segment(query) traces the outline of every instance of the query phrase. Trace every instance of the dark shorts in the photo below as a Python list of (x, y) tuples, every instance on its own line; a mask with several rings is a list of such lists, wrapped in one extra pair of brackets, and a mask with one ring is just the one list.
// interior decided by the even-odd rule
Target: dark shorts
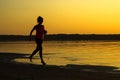
[(35, 42), (39, 45), (42, 45), (43, 41), (42, 39), (35, 38)]

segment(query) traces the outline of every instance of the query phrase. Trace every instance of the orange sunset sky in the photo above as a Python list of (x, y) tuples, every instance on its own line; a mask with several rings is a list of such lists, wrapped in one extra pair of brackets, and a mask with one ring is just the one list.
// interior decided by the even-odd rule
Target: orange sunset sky
[(48, 32), (48, 34), (57, 34), (61, 33), (70, 34), (120, 34), (120, 0), (0, 0), (0, 34), (19, 35), (28, 35), (30, 31), (36, 23), (36, 19), (38, 16), (42, 16), (44, 19), (44, 23), (45, 27)]

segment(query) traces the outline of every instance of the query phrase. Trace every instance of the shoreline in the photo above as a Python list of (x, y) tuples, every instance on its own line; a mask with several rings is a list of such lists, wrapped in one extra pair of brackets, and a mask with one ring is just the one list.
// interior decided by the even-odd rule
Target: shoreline
[(119, 68), (112, 66), (108, 66), (92, 65), (80, 65), (68, 64), (64, 66), (48, 65), (42, 66), (44, 65), (37, 65), (29, 63), (23, 63), (15, 62), (12, 60), (19, 58), (27, 58), (25, 54), (7, 53), (2, 53), (1, 51), (0, 56), (0, 80), (120, 80), (120, 70), (117, 69)]
[[(98, 41), (102, 41), (100, 40), (107, 41), (120, 41), (120, 34), (48, 34), (46, 35), (45, 36), (45, 41), (96, 41), (94, 40)], [(28, 41), (32, 40), (32, 42), (35, 38), (35, 35), (31, 36), (31, 37), (28, 35), (0, 35), (0, 41)]]

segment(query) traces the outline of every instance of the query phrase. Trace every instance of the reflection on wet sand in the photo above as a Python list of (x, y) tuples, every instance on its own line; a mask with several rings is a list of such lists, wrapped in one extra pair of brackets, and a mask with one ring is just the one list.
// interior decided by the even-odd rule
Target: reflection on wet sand
[(19, 58), (28, 58), (26, 54), (14, 53), (0, 53), (0, 80), (75, 80), (73, 79), (78, 80), (119, 80), (120, 78), (120, 72), (117, 67), (111, 66), (92, 65), (80, 65), (68, 64), (64, 66), (48, 65), (45, 66), (41, 65), (37, 65), (29, 63), (24, 63), (14, 62), (14, 59)]

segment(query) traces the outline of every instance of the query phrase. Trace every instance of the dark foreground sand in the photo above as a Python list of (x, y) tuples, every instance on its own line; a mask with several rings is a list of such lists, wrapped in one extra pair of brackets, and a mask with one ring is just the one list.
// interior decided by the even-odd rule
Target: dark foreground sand
[(0, 80), (120, 80), (120, 72), (117, 67), (108, 66), (92, 65), (74, 65), (70, 64), (65, 66), (46, 65), (46, 66), (41, 65), (37, 65), (25, 63), (20, 63), (12, 61), (16, 58), (27, 58), (25, 54), (20, 54), (16, 53), (18, 54), (12, 53), (2, 53), (1, 51), (0, 56)]

